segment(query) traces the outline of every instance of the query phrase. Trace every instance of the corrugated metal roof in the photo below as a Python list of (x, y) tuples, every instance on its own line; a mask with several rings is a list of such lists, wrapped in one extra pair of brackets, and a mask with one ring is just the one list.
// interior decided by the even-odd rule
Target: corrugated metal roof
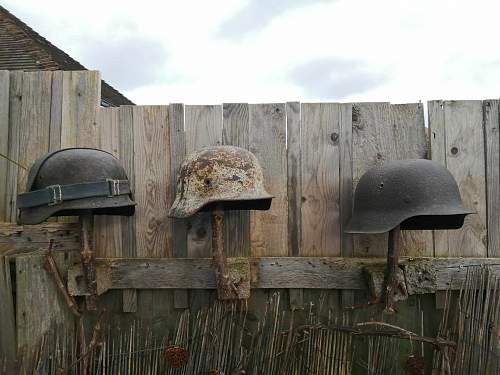
[[(53, 45), (0, 5), (0, 70), (86, 70), (86, 68), (63, 51)], [(101, 87), (101, 105), (106, 106), (134, 105), (131, 101), (103, 80)]]

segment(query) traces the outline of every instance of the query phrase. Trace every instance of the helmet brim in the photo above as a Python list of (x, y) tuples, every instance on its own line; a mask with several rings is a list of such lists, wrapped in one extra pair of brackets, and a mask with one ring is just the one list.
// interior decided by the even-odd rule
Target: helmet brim
[[(364, 213), (351, 218), (344, 232), (354, 234), (373, 234), (386, 233), (402, 224), (402, 229), (420, 230), (443, 229), (457, 229), (462, 226), (466, 215), (477, 213), (475, 211), (464, 208), (458, 208), (456, 209), (449, 209), (438, 211), (425, 211), (403, 214), (383, 214), (379, 212), (374, 212)], [(433, 221), (434, 226), (428, 226), (424, 224), (427, 220), (419, 220), (419, 218), (426, 218)], [(405, 226), (405, 221), (411, 221), (410, 225)]]
[[(231, 209), (265, 210), (269, 209), (271, 204), (271, 200), (275, 197), (269, 194), (262, 194), (257, 196), (251, 196), (232, 198), (225, 198), (222, 200), (217, 199), (207, 200), (188, 200), (184, 198), (177, 198), (172, 205), (171, 209), (169, 211), (168, 216), (172, 218), (187, 218), (217, 203), (223, 204), (226, 202), (230, 203), (227, 206)], [(241, 204), (236, 204), (241, 201)]]
[(20, 209), (17, 223), (22, 225), (24, 224), (31, 225), (38, 224), (53, 216), (77, 216), (89, 211), (94, 215), (111, 215), (130, 216), (134, 214), (136, 203), (131, 199), (129, 195), (123, 195), (111, 197), (100, 197), (88, 198), (62, 202), (60, 205), (40, 206)]

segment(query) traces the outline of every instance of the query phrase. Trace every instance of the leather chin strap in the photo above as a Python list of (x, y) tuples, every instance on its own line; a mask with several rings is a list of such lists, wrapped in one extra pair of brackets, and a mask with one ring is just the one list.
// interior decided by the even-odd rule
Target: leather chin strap
[(52, 185), (42, 189), (24, 193), (17, 196), (17, 208), (25, 208), (49, 205), (47, 206), (57, 205), (67, 201), (86, 198), (99, 197), (112, 197), (122, 195), (127, 195), (131, 194), (130, 186), (128, 180), (119, 180), (107, 179), (103, 181), (64, 185)]

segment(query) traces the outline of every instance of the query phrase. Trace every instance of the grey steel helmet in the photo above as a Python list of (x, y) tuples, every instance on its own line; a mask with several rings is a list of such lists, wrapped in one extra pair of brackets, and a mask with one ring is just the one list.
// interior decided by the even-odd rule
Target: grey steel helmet
[(17, 195), (17, 206), (19, 210), (18, 224), (37, 224), (52, 216), (76, 216), (89, 211), (94, 215), (116, 215), (129, 216), (134, 214), (135, 205), (127, 176), (119, 161), (111, 154), (102, 150), (87, 148), (67, 148), (50, 153), (37, 160), (32, 166), (29, 171), (25, 193)]
[(263, 180), (263, 173), (258, 161), (252, 153), (242, 148), (233, 146), (215, 146), (201, 149), (187, 156), (179, 170), (177, 181), (176, 198), (169, 212), (169, 217), (183, 218), (188, 217), (201, 210), (210, 210), (218, 203), (226, 210), (238, 210), (242, 209), (265, 210), (269, 209), (273, 197), (265, 190)]
[(351, 233), (381, 233), (389, 231), (400, 224), (402, 230), (457, 229), (463, 225), (465, 216), (475, 212), (464, 207), (460, 195), (457, 184), (450, 172), (443, 166), (431, 160), (417, 159), (387, 162), (383, 165), (372, 168), (365, 173), (358, 182), (354, 197), (353, 215), (344, 232)]

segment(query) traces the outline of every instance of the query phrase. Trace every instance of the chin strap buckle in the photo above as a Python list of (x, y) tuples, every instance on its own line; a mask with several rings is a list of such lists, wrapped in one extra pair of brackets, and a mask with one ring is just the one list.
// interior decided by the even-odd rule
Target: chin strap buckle
[(48, 204), (48, 206), (51, 206), (61, 204), (63, 201), (61, 185), (51, 185), (46, 187), (46, 188), (49, 192), (51, 200)]

